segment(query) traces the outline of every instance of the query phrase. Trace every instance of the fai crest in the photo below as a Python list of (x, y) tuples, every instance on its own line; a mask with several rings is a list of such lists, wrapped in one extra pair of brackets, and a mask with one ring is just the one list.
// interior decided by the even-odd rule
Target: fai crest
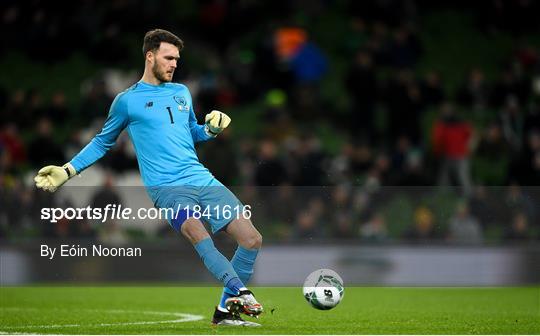
[(189, 105), (188, 105), (186, 100), (185, 97), (174, 96), (173, 99), (174, 97), (175, 102), (179, 103), (178, 104), (178, 110), (181, 111), (188, 111), (189, 109)]
[(186, 99), (182, 96), (183, 97), (175, 96), (173, 97), (176, 102), (180, 105), (182, 106), (186, 106), (187, 104)]

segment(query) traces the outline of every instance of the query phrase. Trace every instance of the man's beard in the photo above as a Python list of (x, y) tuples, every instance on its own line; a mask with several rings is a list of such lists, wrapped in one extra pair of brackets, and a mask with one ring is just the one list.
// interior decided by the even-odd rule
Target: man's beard
[(152, 68), (153, 75), (154, 75), (156, 79), (163, 83), (164, 82), (171, 82), (172, 78), (171, 76), (171, 79), (167, 79), (166, 76), (166, 72), (160, 72), (157, 64), (156, 62)]

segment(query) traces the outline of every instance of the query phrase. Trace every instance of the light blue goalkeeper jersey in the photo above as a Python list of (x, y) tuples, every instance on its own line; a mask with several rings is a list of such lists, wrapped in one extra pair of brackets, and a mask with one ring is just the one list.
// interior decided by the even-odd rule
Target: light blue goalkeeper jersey
[(99, 159), (114, 145), (119, 134), (126, 128), (135, 149), (143, 182), (147, 188), (169, 186), (204, 186), (214, 179), (210, 172), (200, 163), (195, 150), (194, 143), (207, 140), (211, 137), (205, 133), (204, 126), (197, 124), (194, 112), (192, 98), (188, 89), (185, 85), (173, 83), (154, 85), (140, 81), (128, 89), (117, 95), (111, 106), (108, 117), (101, 132), (95, 136), (87, 146), (70, 161), (77, 172), (81, 172)]

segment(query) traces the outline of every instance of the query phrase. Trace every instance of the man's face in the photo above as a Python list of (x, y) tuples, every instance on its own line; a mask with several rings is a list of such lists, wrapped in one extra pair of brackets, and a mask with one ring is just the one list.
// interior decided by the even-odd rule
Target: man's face
[(160, 48), (153, 53), (153, 59), (152, 72), (156, 79), (162, 82), (171, 82), (179, 59), (179, 51), (177, 47), (169, 43), (161, 42)]

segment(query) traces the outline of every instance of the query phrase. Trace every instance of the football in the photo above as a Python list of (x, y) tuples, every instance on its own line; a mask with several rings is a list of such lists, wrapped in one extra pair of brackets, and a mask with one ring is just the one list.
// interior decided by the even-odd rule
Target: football
[(342, 278), (334, 271), (329, 269), (320, 269), (309, 274), (304, 283), (303, 290), (304, 297), (312, 307), (321, 310), (328, 310), (336, 307), (343, 298), (344, 294), (344, 287)]

